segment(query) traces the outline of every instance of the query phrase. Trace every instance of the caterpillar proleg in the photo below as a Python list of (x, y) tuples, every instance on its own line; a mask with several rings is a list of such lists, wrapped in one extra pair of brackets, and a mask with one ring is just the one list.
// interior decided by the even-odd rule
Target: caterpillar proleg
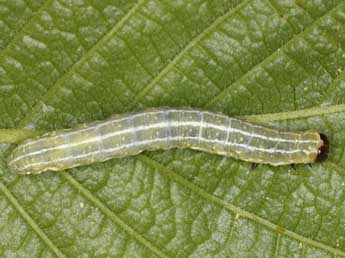
[(107, 160), (116, 157), (123, 157), (137, 154), (145, 150), (151, 150), (177, 148), (189, 148), (226, 156), (255, 163), (266, 163), (274, 166), (301, 163), (310, 163), (323, 160), (327, 157), (328, 147), (327, 136), (311, 130), (298, 132), (276, 130), (221, 114), (207, 111), (192, 109), (156, 109), (135, 113), (129, 113), (121, 115), (116, 115), (104, 121), (99, 121), (72, 129), (59, 130), (47, 133), (39, 137), (27, 140), (20, 144), (13, 150), (8, 159), (8, 165), (11, 171), (22, 174), (35, 174), (47, 171), (56, 171)]

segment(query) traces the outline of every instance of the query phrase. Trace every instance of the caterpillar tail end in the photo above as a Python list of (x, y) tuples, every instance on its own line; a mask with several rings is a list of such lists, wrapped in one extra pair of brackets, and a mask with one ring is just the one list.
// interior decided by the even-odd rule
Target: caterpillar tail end
[(320, 133), (320, 145), (318, 149), (317, 156), (315, 160), (317, 162), (321, 162), (327, 159), (329, 150), (329, 142), (327, 136), (324, 134)]

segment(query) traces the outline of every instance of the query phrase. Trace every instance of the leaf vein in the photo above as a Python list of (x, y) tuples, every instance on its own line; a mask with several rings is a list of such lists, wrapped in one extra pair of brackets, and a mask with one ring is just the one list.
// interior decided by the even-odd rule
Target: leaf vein
[(50, 1), (52, 0), (46, 0), (34, 13), (25, 23), (25, 25), (20, 28), (19, 29), (16, 33), (14, 37), (8, 42), (7, 43), (1, 51), (0, 49), (0, 53), (1, 55), (8, 50), (11, 44), (16, 40), (20, 38), (23, 34), (23, 32), (26, 28), (26, 27), (30, 26), (32, 21), (37, 18), (37, 16), (43, 9), (47, 7), (48, 3), (52, 2)]
[[(207, 103), (206, 103), (205, 107), (209, 107), (219, 99), (223, 97), (232, 86), (237, 84), (241, 82), (244, 78), (248, 77), (255, 69), (267, 63), (277, 55), (279, 54), (279, 51), (274, 51), (262, 61), (252, 67), (236, 81), (232, 83), (226, 87), (218, 94)], [(305, 34), (309, 32), (313, 29), (316, 24), (320, 23), (323, 19), (325, 17), (339, 8), (339, 6), (344, 5), (344, 3), (341, 3), (332, 8), (329, 12), (327, 12), (322, 16), (321, 16), (311, 24), (303, 31), (299, 33), (294, 35), (290, 40), (284, 43), (281, 47), (281, 48), (285, 48), (286, 47), (297, 39), (302, 37)]]
[(279, 252), (281, 241), (282, 234), (278, 233), (277, 239), (275, 245), (274, 255), (273, 258), (277, 258), (279, 254)]
[(58, 257), (63, 258), (67, 258), (57, 246), (53, 243), (39, 226), (31, 217), (25, 210), (24, 208), (13, 195), (5, 185), (1, 182), (0, 183), (0, 190), (3, 192), (6, 197), (10, 202), (16, 209), (27, 223), (41, 239), (57, 256)]
[(265, 219), (234, 205), (223, 200), (218, 197), (213, 195), (179, 175), (174, 171), (147, 156), (143, 155), (139, 155), (139, 159), (143, 162), (150, 166), (163, 172), (164, 174), (183, 186), (207, 200), (212, 202), (226, 209), (235, 214), (240, 214), (238, 215), (242, 217), (255, 222), (275, 232), (279, 228), (281, 232), (283, 228), (282, 234), (286, 235), (302, 243), (321, 249), (325, 250), (333, 254), (336, 254), (345, 257), (345, 253), (343, 251), (323, 243), (309, 238), (284, 228), (269, 221)]
[[(98, 49), (98, 46), (107, 41), (111, 37), (112, 37), (114, 33), (118, 31), (133, 14), (144, 4), (146, 0), (139, 0), (127, 13), (124, 17), (105, 34), (94, 44), (91, 48), (58, 79), (47, 92), (44, 97), (47, 98), (50, 96), (54, 96), (56, 92), (64, 81), (68, 75), (73, 74), (74, 70), (78, 67)], [(35, 113), (38, 113), (40, 107), (39, 103), (36, 103), (30, 112), (24, 118), (18, 126), (23, 126), (28, 123)]]
[[(268, 3), (275, 12), (282, 18), (284, 18), (284, 14), (282, 14), (276, 5), (276, 4), (271, 1), (272, 0), (267, 0)], [(291, 28), (292, 30), (293, 28), (293, 26), (292, 25), (287, 18), (283, 19), (286, 21)]]
[(171, 62), (166, 65), (145, 87), (139, 91), (135, 99), (127, 108), (132, 109), (140, 100), (143, 97), (156, 85), (156, 83), (162, 79), (164, 75), (166, 75), (178, 62), (187, 52), (209, 33), (217, 26), (226, 19), (232, 14), (244, 6), (250, 0), (246, 0), (232, 9), (228, 10), (225, 14), (221, 16), (211, 23), (208, 27), (201, 31), (199, 35), (189, 42), (189, 44), (182, 49), (174, 58)]
[[(336, 79), (334, 77), (331, 73), (321, 61), (322, 60), (318, 60), (318, 62), (323, 69), (327, 72), (332, 79)], [(308, 45), (311, 50), (319, 54), (320, 54), (320, 52), (316, 50), (308, 40), (304, 39), (302, 40)]]
[(157, 255), (158, 257), (163, 258), (170, 258), (168, 256), (152, 243), (142, 236), (131, 227), (106, 206), (102, 201), (97, 198), (87, 189), (78, 182), (72, 175), (65, 172), (61, 172), (62, 177), (68, 182), (98, 208), (118, 225), (123, 228), (126, 232), (140, 243)]

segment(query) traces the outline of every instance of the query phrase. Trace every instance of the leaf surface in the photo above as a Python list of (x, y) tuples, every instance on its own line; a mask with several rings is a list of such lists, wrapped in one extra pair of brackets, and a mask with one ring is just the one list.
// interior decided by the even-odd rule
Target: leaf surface
[(47, 173), (35, 176), (15, 176), (7, 170), (5, 160), (11, 145), (1, 145), (0, 212), (0, 256), (5, 257), (329, 257), (345, 257), (345, 160), (344, 156), (345, 138), (345, 1), (243, 0), (209, 0), (163, 1), (153, 0), (63, 1), (17, 1), (25, 7), (15, 9), (13, 1), (6, 1), (0, 7), (0, 128), (7, 129), (33, 128), (39, 130), (49, 130), (72, 127), (79, 123), (108, 118), (111, 114), (160, 106), (205, 108), (283, 129), (316, 129), (328, 135), (332, 144), (328, 161), (311, 167), (299, 165), (295, 171), (289, 167), (260, 166), (253, 171), (249, 163), (190, 150), (146, 152), (135, 157), (116, 159), (59, 173)]

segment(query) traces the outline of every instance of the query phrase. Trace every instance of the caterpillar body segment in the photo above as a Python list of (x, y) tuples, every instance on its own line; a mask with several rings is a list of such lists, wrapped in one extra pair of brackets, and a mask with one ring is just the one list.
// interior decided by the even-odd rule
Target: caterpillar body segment
[(301, 163), (311, 163), (322, 160), (327, 156), (328, 146), (327, 136), (314, 131), (293, 132), (276, 130), (220, 114), (202, 110), (184, 109), (168, 109), (164, 108), (114, 116), (104, 121), (97, 122), (71, 129), (53, 131), (36, 138), (28, 140), (18, 145), (9, 156), (8, 165), (12, 171), (22, 174), (35, 174), (50, 170), (56, 171), (107, 160), (113, 158), (135, 155), (145, 150), (151, 150), (177, 148), (189, 148), (231, 157), (255, 163), (266, 163), (274, 166)]

